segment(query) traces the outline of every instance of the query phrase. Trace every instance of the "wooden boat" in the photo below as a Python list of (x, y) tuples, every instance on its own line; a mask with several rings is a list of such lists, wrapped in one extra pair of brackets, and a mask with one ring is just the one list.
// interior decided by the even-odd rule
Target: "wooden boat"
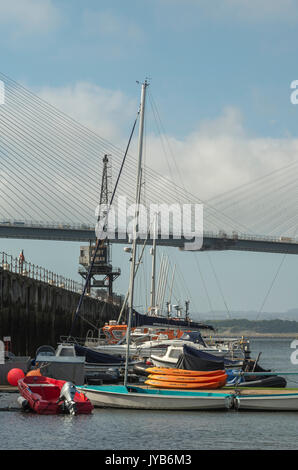
[(78, 391), (76, 387), (72, 383), (41, 376), (27, 376), (18, 381), (18, 388), (22, 397), (21, 404), (24, 409), (30, 409), (39, 414), (58, 414), (62, 413), (79, 414), (90, 414), (93, 408), (92, 404), (82, 391)]
[(79, 387), (88, 397), (95, 407), (105, 407), (116, 408), (137, 409), (160, 410), (202, 410), (229, 409), (232, 403), (232, 398), (230, 393), (220, 392), (215, 392), (211, 390), (198, 391), (192, 390), (183, 390), (180, 386), (180, 390), (166, 390), (146, 387), (134, 386), (113, 385), (91, 386), (84, 385)]
[(276, 390), (278, 389), (256, 390), (253, 389), (247, 390), (242, 389), (241, 392), (235, 390), (234, 402), (233, 406), (237, 409), (242, 410), (281, 411), (298, 411), (298, 390), (291, 391), (290, 389)]
[(216, 389), (220, 388), (224, 386), (226, 382), (226, 379), (222, 379), (221, 381), (207, 382), (208, 381), (202, 382), (183, 382), (185, 383), (177, 382), (164, 381), (158, 380), (154, 380), (150, 379), (145, 381), (145, 384), (148, 385), (159, 388), (174, 389)]

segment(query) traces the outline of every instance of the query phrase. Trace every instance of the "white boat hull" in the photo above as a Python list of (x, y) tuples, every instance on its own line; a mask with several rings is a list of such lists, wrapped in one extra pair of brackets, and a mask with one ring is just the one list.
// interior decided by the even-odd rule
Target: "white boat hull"
[[(150, 357), (153, 352), (158, 355), (162, 355), (166, 351), (166, 347), (140, 348), (141, 347), (130, 346), (129, 355), (130, 358), (137, 357)], [(92, 347), (93, 350), (107, 354), (119, 356), (124, 357), (126, 356), (126, 351), (127, 349), (125, 345), (106, 345), (102, 346)]]
[(151, 355), (151, 357), (150, 358), (153, 363), (154, 366), (158, 367), (175, 368), (175, 367), (177, 363), (177, 359), (172, 359), (174, 360), (168, 359), (162, 359), (162, 357), (154, 356), (156, 355)]
[(235, 397), (234, 401), (234, 405), (236, 409), (244, 410), (281, 411), (298, 411), (298, 393), (285, 393), (281, 394), (274, 394), (260, 395), (242, 395)]
[[(224, 393), (204, 392), (192, 393), (183, 391), (181, 395), (173, 394), (172, 395), (160, 390), (154, 390), (154, 393), (136, 393), (132, 392), (120, 393), (106, 390), (102, 387), (85, 386), (80, 388), (90, 400), (95, 407), (104, 407), (134, 409), (155, 410), (216, 410), (229, 408), (231, 405), (230, 395)], [(132, 386), (127, 388), (133, 389)]]

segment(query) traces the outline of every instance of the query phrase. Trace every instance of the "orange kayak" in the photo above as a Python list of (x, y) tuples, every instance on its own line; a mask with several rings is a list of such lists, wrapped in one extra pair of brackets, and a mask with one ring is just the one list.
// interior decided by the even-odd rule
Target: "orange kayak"
[(198, 377), (206, 376), (207, 377), (216, 376), (224, 374), (225, 372), (224, 370), (208, 371), (195, 371), (179, 369), (172, 368), (152, 367), (150, 368), (146, 368), (146, 372), (151, 374), (166, 375), (172, 375)]
[(191, 383), (184, 383), (170, 382), (155, 380), (146, 380), (144, 384), (149, 385), (157, 388), (176, 389), (216, 389), (221, 387), (225, 385), (226, 381), (226, 379), (223, 380), (218, 382)]
[(228, 379), (227, 378), (227, 374), (223, 374), (216, 376), (199, 376), (199, 377), (171, 375), (160, 375), (152, 374), (148, 376), (149, 381), (150, 379), (160, 381), (180, 383), (196, 383), (217, 382)]

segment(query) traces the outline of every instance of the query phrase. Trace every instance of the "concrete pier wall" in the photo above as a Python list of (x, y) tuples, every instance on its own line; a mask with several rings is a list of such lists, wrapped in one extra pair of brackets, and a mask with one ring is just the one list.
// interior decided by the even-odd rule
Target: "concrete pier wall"
[[(80, 295), (64, 289), (18, 274), (0, 268), (0, 341), (5, 336), (11, 336), (12, 346), (12, 352), (17, 355), (22, 355), (34, 357), (36, 350), (39, 346), (47, 344), (55, 347), (61, 336), (67, 336), (70, 332), (73, 316), (77, 307)], [(107, 321), (111, 319), (117, 319), (119, 314), (119, 307), (90, 297), (84, 297), (82, 307), (73, 329), (73, 336), (84, 338), (88, 330), (93, 328), (90, 324), (100, 327)]]

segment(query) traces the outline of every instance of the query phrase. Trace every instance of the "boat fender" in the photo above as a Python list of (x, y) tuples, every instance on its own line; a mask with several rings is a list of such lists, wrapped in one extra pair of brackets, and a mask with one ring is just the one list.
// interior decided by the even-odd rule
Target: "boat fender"
[(230, 395), (229, 395), (225, 397), (225, 407), (228, 409), (232, 409), (234, 406), (234, 397)]
[(63, 386), (61, 390), (59, 398), (57, 402), (62, 401), (63, 401), (64, 405), (66, 409), (71, 415), (75, 415), (77, 411), (76, 408), (76, 404), (74, 400), (75, 395), (77, 391), (77, 390), (74, 384), (70, 382), (66, 382)]
[(233, 407), (236, 411), (237, 410), (240, 408), (240, 400), (239, 396), (234, 396), (233, 399)]
[(112, 368), (108, 368), (107, 371), (109, 373), (114, 376), (116, 377), (114, 378), (119, 378), (120, 374), (119, 371), (120, 370), (114, 367), (110, 367)]

